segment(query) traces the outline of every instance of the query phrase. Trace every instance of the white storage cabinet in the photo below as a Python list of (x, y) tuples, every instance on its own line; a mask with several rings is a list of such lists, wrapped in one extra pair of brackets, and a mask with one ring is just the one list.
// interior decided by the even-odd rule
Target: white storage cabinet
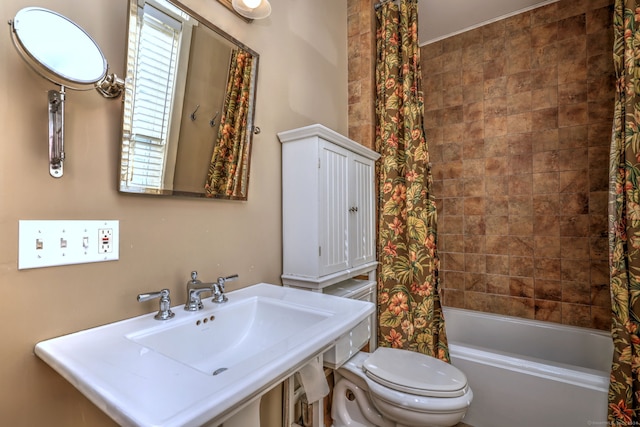
[(369, 274), (371, 279), (375, 278), (376, 258), (375, 239), (374, 162), (379, 158), (379, 154), (321, 125), (317, 124), (277, 134), (282, 144), (283, 220), (283, 271), (282, 280), (285, 285), (308, 288), (319, 291), (326, 287), (361, 274)]

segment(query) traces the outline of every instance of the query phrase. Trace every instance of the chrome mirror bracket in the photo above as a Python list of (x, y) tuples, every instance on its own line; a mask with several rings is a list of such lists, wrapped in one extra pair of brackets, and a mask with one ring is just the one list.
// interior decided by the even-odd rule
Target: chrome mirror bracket
[(122, 93), (124, 91), (125, 85), (124, 79), (118, 77), (115, 73), (111, 73), (106, 75), (102, 80), (96, 83), (96, 89), (102, 96), (106, 98), (113, 99), (118, 98)]
[(63, 164), (65, 155), (64, 150), (64, 115), (65, 91), (63, 85), (59, 91), (53, 90), (48, 91), (49, 135), (49, 171), (51, 176), (55, 178), (60, 178), (63, 174)]

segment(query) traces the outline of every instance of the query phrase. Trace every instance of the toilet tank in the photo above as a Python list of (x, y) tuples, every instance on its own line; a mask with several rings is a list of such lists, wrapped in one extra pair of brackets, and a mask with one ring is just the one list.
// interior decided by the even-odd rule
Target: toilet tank
[[(359, 324), (349, 333), (341, 337), (333, 348), (324, 353), (324, 365), (336, 370), (369, 342), (371, 352), (376, 348), (376, 331), (375, 327), (376, 323), (377, 311)], [(329, 294), (341, 297), (361, 300), (376, 303), (376, 282), (372, 280), (349, 279), (344, 281), (323, 289), (323, 293)]]

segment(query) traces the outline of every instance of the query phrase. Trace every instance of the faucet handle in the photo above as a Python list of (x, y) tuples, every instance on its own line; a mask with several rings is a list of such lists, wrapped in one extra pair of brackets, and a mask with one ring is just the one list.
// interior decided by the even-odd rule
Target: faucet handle
[(236, 280), (239, 276), (238, 274), (234, 274), (226, 277), (220, 277), (217, 279), (217, 283), (220, 288), (220, 289), (223, 293), (225, 290), (225, 284), (227, 281), (231, 281)]
[(224, 294), (225, 290), (225, 282), (230, 281), (237, 279), (239, 277), (237, 273), (226, 277), (219, 277), (213, 287), (214, 291), (214, 295), (213, 302), (218, 303), (223, 303), (228, 301), (228, 297)]
[(226, 277), (220, 277), (218, 278), (218, 282), (223, 288), (224, 291), (224, 283), (226, 283), (228, 281), (232, 281), (238, 279), (239, 275), (238, 274), (234, 274)]
[(137, 297), (138, 302), (144, 302), (156, 298), (160, 298), (159, 307), (159, 312), (153, 317), (157, 320), (167, 320), (173, 318), (175, 314), (171, 311), (170, 306), (171, 306), (170, 293), (169, 289), (163, 289), (157, 292), (152, 292), (140, 294)]

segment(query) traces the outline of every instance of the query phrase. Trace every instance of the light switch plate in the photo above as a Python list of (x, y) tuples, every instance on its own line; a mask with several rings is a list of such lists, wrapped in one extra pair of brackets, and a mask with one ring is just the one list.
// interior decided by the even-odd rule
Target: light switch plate
[(119, 220), (19, 220), (19, 241), (18, 270), (26, 269), (74, 264), (119, 260)]

